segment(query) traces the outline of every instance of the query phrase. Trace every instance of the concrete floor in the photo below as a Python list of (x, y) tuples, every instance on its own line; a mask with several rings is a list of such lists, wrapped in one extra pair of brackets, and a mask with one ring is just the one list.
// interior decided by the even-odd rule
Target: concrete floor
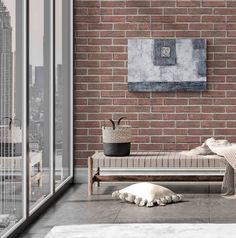
[(184, 201), (180, 203), (172, 204), (162, 207), (161, 206), (152, 208), (138, 207), (136, 205), (122, 202), (118, 200), (114, 200), (111, 196), (112, 192), (127, 185), (128, 184), (102, 184), (100, 188), (95, 188), (95, 193), (90, 200), (87, 196), (87, 185), (73, 185), (56, 203), (27, 230), (22, 234), (21, 238), (41, 238), (45, 236), (53, 226), (60, 225), (85, 224), (106, 223), (236, 223), (236, 198), (227, 199), (220, 196), (220, 184), (203, 184), (190, 183), (186, 184), (182, 183), (174, 184), (161, 183), (176, 192), (184, 194)]

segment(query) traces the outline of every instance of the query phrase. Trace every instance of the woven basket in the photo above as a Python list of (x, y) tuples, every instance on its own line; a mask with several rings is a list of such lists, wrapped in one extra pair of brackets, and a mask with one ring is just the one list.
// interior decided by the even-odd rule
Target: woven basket
[[(119, 125), (119, 123), (116, 127), (115, 124), (112, 120), (110, 120), (114, 126), (110, 127), (106, 127), (104, 126), (102, 127), (103, 141), (104, 154), (108, 156), (127, 156), (130, 154), (131, 138), (131, 126), (127, 125)], [(117, 121), (120, 122), (121, 120)]]

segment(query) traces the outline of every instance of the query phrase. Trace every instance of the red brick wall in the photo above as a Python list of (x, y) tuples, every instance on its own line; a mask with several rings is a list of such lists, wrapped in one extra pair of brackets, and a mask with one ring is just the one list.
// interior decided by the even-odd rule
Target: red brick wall
[[(101, 127), (103, 119), (114, 118), (125, 115), (129, 118), (130, 123), (133, 127), (133, 137), (132, 150), (184, 150), (194, 147), (209, 137), (226, 138), (232, 141), (236, 141), (236, 17), (236, 1), (209, 0), (195, 1), (143, 0), (139, 1), (127, 0), (94, 0), (75, 0), (74, 20), (75, 46), (74, 94), (75, 112), (75, 165), (80, 166), (86, 166), (86, 157), (96, 150), (102, 149), (101, 136)], [(208, 84), (209, 90), (205, 92), (179, 92), (131, 93), (127, 91), (127, 38), (157, 38), (161, 37), (174, 38), (206, 38), (208, 42)]]

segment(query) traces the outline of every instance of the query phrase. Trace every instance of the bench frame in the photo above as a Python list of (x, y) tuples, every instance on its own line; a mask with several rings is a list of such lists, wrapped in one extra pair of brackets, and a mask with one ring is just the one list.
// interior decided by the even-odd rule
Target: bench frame
[(88, 196), (94, 195), (93, 194), (93, 183), (97, 183), (98, 188), (100, 186), (100, 182), (140, 182), (145, 181), (160, 182), (168, 182), (172, 181), (179, 182), (222, 182), (223, 180), (223, 175), (208, 175), (204, 174), (192, 175), (172, 174), (174, 175), (101, 175), (100, 172), (101, 171), (100, 167), (97, 167), (96, 171), (94, 174), (93, 161), (93, 157), (91, 156), (92, 157), (88, 157)]

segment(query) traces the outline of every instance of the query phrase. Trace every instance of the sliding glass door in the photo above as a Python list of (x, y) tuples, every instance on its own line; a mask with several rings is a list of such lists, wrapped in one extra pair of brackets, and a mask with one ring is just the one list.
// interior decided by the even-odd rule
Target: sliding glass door
[(73, 91), (72, 58), (72, 14), (73, 0), (0, 0), (0, 237), (6, 237), (18, 231), (29, 223), (30, 217), (40, 211), (48, 202), (52, 201), (55, 195), (67, 184), (73, 180), (72, 165), (73, 167), (72, 112)]

